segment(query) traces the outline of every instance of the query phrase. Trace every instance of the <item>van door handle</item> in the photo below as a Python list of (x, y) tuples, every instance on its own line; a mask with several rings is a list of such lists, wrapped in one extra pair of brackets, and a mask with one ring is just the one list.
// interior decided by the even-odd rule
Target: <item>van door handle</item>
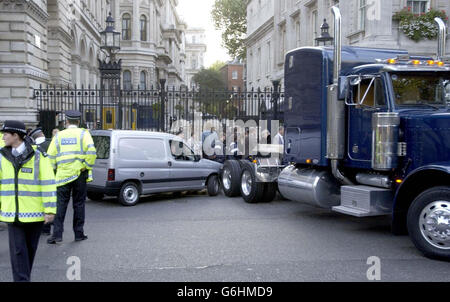
[(168, 166), (171, 167), (172, 166), (172, 162), (170, 161), (168, 161)]

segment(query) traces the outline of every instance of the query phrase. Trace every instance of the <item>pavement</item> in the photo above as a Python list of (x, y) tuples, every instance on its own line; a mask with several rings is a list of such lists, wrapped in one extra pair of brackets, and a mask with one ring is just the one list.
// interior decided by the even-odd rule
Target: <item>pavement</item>
[[(55, 246), (46, 244), (47, 237), (42, 237), (33, 268), (32, 281), (52, 281), (57, 282), (78, 281), (195, 282), (272, 282), (315, 281), (369, 281), (367, 275), (374, 263), (368, 260), (372, 256), (379, 258), (379, 280), (384, 281), (450, 281), (450, 263), (427, 259), (417, 250), (407, 236), (395, 236), (390, 233), (389, 217), (356, 218), (286, 200), (277, 200), (271, 203), (247, 204), (240, 198), (228, 198), (223, 195), (212, 197), (205, 195), (185, 195), (178, 197), (168, 194), (145, 197), (136, 207), (122, 207), (114, 197), (100, 202), (87, 201), (85, 233), (90, 237), (87, 241), (75, 242), (72, 229), (72, 209), (66, 216), (64, 242)], [(12, 281), (9, 257), (7, 231), (0, 231), (0, 281)]]

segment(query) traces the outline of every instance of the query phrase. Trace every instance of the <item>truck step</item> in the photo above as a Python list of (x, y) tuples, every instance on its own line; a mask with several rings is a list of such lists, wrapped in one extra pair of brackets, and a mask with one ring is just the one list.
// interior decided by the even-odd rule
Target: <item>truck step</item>
[(333, 207), (332, 210), (341, 213), (358, 217), (379, 216), (391, 214), (391, 210), (393, 198), (392, 191), (388, 189), (366, 186), (341, 186), (341, 205)]

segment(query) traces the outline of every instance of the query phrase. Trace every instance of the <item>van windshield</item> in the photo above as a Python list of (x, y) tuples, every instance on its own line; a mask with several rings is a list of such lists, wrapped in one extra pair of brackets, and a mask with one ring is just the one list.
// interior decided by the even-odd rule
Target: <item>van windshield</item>
[(391, 77), (394, 93), (395, 101), (397, 105), (405, 106), (412, 105), (428, 105), (432, 107), (437, 106), (445, 105), (446, 102), (450, 102), (450, 75), (441, 73), (423, 73), (419, 74), (401, 73), (393, 73)]
[(110, 153), (110, 137), (108, 136), (92, 136), (96, 150), (97, 155), (97, 159), (109, 159)]

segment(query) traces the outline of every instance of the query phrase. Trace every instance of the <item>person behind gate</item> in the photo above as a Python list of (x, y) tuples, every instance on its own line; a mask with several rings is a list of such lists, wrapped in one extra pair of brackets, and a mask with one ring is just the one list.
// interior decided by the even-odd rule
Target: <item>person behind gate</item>
[(26, 134), (25, 123), (18, 121), (5, 121), (1, 129), (3, 136), (4, 146), (0, 151), (0, 221), (8, 223), (10, 258), (13, 276), (13, 280), (17, 282), (26, 282), (30, 281), (31, 272), (43, 225), (52, 222), (56, 213), (56, 188), (55, 177), (50, 160), (25, 138)]
[(72, 199), (74, 212), (73, 221), (73, 229), (75, 237), (75, 241), (80, 241), (88, 239), (84, 232), (85, 214), (85, 203), (87, 191), (87, 182), (92, 181), (92, 169), (96, 159), (96, 150), (90, 133), (85, 129), (79, 128), (81, 117), (81, 113), (77, 111), (66, 111), (66, 129), (56, 134), (53, 138), (48, 149), (48, 155), (56, 170), (57, 200), (58, 209), (56, 214), (52, 236), (46, 242), (52, 244), (62, 242), (63, 238), (64, 224), (65, 217), (68, 204), (72, 194)]

